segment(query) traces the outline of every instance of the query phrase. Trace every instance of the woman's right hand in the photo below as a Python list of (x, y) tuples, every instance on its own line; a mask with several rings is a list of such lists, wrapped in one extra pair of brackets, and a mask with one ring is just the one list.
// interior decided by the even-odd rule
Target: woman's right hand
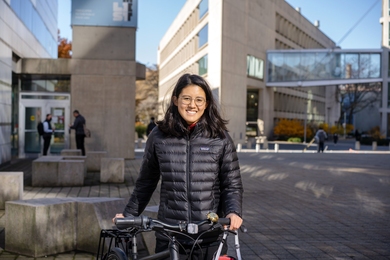
[(121, 213), (116, 214), (115, 216), (112, 220), (113, 223), (115, 223), (115, 219), (118, 218), (124, 218), (124, 215)]

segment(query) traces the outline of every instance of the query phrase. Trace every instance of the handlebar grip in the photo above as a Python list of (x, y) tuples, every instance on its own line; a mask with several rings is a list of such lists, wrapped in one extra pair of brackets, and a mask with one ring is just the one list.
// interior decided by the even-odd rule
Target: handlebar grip
[(218, 221), (219, 224), (226, 225), (230, 225), (230, 218), (219, 218)]
[(116, 218), (115, 221), (115, 225), (116, 225), (118, 229), (124, 229), (132, 227), (140, 226), (144, 226), (149, 224), (149, 218), (145, 216), (127, 216), (129, 217), (121, 218)]

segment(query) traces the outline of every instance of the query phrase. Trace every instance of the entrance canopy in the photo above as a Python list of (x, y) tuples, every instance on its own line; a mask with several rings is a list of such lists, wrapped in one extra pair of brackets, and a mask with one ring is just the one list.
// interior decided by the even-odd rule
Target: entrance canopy
[(382, 82), (381, 69), (381, 59), (382, 49), (366, 50), (325, 49), (303, 49), (301, 50), (273, 50), (267, 51), (267, 67), (266, 86), (271, 87), (300, 87), (363, 83), (378, 82)]

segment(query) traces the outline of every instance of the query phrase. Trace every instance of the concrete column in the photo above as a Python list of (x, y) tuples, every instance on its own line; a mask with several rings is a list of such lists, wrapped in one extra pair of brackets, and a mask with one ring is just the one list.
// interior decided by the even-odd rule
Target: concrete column
[(357, 141), (355, 143), (355, 150), (360, 150), (360, 143), (361, 142)]
[(241, 142), (240, 144), (239, 142), (237, 145), (237, 152), (241, 152), (242, 146)]
[(372, 144), (372, 150), (375, 151), (377, 150), (377, 141), (373, 141)]
[(275, 143), (275, 145), (274, 149), (276, 153), (279, 151), (279, 144)]
[(135, 50), (136, 28), (129, 27), (91, 26), (80, 26), (74, 25), (72, 47), (73, 55), (71, 61), (71, 97), (71, 111), (77, 108), (85, 118), (87, 127), (94, 133), (91, 138), (86, 139), (85, 143), (86, 151), (107, 151), (110, 157), (121, 158), (134, 158), (135, 139), (135, 92), (136, 70)]
[(258, 143), (256, 143), (256, 149), (255, 147), (257, 153), (258, 151), (259, 153), (260, 148), (260, 144)]

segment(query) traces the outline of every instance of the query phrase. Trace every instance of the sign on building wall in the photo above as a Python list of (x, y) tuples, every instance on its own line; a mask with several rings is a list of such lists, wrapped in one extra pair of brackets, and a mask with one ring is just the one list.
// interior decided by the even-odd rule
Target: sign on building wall
[(102, 26), (109, 26), (132, 27), (137, 27), (137, 12), (138, 0), (72, 0), (71, 25)]

